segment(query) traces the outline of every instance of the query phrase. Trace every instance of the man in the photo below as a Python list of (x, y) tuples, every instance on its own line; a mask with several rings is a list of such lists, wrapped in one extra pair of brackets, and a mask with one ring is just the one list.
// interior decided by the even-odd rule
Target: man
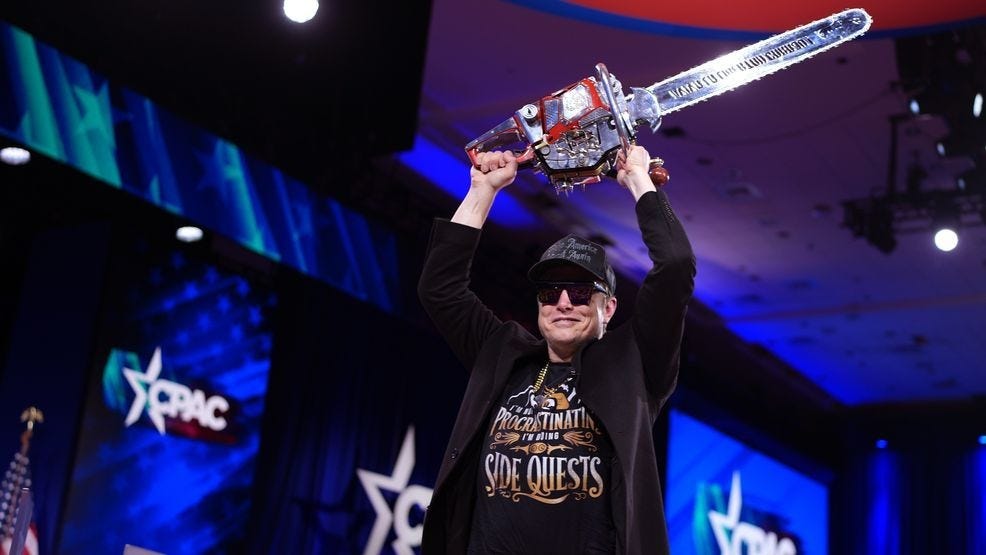
[(653, 266), (642, 283), (630, 321), (608, 332), (606, 328), (617, 307), (614, 275), (601, 246), (571, 235), (551, 246), (528, 273), (537, 286), (539, 340), (514, 322), (502, 322), (469, 291), (469, 268), (482, 228), (497, 193), (514, 181), (518, 165), (511, 152), (482, 153), (471, 171), (471, 186), (451, 221), (436, 220), (419, 286), (421, 302), (451, 347), (471, 374), (425, 519), (422, 553), (667, 553), (669, 549), (657, 465), (651, 430), (660, 410), (675, 386), (685, 310), (693, 290), (695, 263), (691, 247), (663, 192), (656, 189), (648, 176), (649, 153), (635, 145), (619, 159), (617, 179), (635, 198), (637, 219)]

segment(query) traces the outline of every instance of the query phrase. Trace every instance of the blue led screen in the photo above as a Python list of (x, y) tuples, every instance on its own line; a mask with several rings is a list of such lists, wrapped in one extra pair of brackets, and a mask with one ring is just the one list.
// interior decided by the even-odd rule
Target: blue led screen
[(825, 485), (677, 410), (671, 410), (667, 474), (666, 510), (672, 552), (676, 555), (738, 555), (750, 553), (765, 555), (824, 555), (828, 553), (828, 491)]
[(389, 230), (243, 151), (237, 145), (187, 122), (143, 96), (117, 84), (19, 28), (0, 22), (0, 134), (95, 178), (106, 185), (129, 193), (171, 213), (180, 215), (235, 240), (244, 247), (322, 281), (391, 313), (401, 311), (397, 304), (399, 279), (396, 238)]
[(277, 301), (269, 290), (246, 279), (177, 252), (156, 251), (145, 246), (126, 250), (128, 259), (114, 262), (115, 276), (108, 287), (109, 307), (100, 326), (105, 348), (97, 349), (57, 553), (122, 553), (126, 543), (170, 554), (240, 552), (248, 519), (272, 344), (268, 315)]

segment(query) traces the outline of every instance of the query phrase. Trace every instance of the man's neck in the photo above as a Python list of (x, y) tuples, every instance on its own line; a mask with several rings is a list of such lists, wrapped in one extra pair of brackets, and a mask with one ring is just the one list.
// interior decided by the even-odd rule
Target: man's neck
[(558, 363), (571, 363), (576, 351), (575, 349), (570, 350), (558, 349), (549, 344), (548, 347), (548, 356), (549, 362)]

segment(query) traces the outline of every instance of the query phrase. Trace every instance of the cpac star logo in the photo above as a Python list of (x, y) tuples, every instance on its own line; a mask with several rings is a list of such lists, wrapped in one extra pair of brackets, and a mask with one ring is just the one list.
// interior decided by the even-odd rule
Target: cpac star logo
[[(362, 469), (357, 469), (357, 475), (376, 513), (376, 519), (363, 554), (368, 555), (378, 555), (381, 550), (392, 525), (396, 538), (390, 545), (398, 555), (413, 555), (413, 548), (421, 545), (423, 527), (421, 523), (411, 528), (409, 520), (411, 508), (415, 505), (424, 510), (430, 502), (433, 490), (419, 485), (407, 485), (415, 463), (414, 430), (412, 425), (407, 431), (392, 474), (388, 476)], [(392, 510), (383, 496), (382, 491), (394, 492), (399, 494)]]
[(207, 399), (204, 392), (197, 389), (193, 391), (185, 385), (171, 381), (158, 379), (161, 371), (161, 349), (157, 346), (144, 373), (128, 368), (123, 368), (124, 375), (134, 392), (135, 397), (125, 420), (125, 426), (129, 427), (139, 419), (145, 407), (148, 415), (156, 429), (163, 435), (165, 431), (165, 416), (172, 418), (180, 418), (185, 422), (195, 419), (202, 426), (219, 432), (227, 427), (227, 420), (221, 415), (229, 410), (230, 406), (227, 400), (220, 396), (212, 396)]
[(778, 541), (778, 536), (773, 532), (766, 532), (761, 528), (752, 524), (739, 521), (742, 503), (740, 472), (733, 472), (727, 515), (714, 511), (708, 511), (708, 518), (722, 555), (741, 555), (745, 553), (754, 553), (760, 555), (796, 555), (796, 548), (791, 538), (783, 538)]

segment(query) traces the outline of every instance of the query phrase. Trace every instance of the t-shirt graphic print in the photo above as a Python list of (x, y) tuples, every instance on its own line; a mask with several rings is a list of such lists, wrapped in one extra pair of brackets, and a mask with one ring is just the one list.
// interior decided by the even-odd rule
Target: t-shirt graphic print
[(497, 553), (523, 552), (542, 544), (553, 553), (564, 545), (572, 545), (576, 552), (612, 552), (613, 537), (609, 495), (613, 448), (605, 431), (583, 404), (577, 390), (577, 377), (571, 364), (549, 364), (539, 385), (537, 377), (544, 366), (533, 362), (513, 375), (499, 404), (492, 411), (484, 439), (477, 478), (478, 498), (474, 515), (470, 552)]

